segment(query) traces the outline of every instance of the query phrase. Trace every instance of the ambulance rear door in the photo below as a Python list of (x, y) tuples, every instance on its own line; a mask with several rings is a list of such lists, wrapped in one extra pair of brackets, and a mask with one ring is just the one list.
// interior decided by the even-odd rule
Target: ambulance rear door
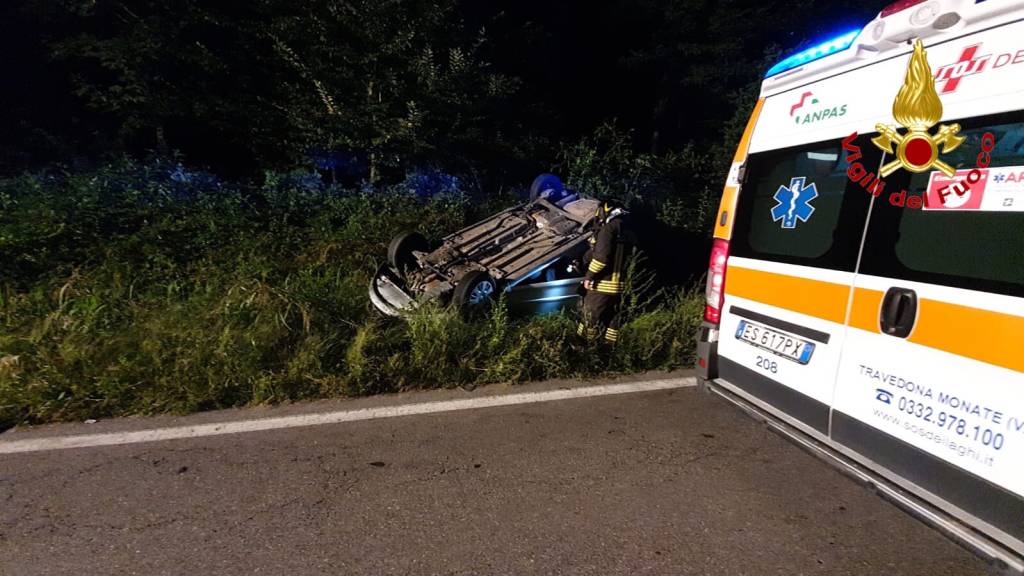
[[(828, 436), (830, 408), (859, 245), (862, 237), (870, 196), (849, 180), (841, 144), (844, 116), (855, 104), (843, 91), (839, 82), (825, 83), (793, 89), (767, 98), (754, 131), (742, 181), (730, 243), (719, 337), (717, 384), (821, 440)], [(869, 146), (866, 136), (856, 141)]]

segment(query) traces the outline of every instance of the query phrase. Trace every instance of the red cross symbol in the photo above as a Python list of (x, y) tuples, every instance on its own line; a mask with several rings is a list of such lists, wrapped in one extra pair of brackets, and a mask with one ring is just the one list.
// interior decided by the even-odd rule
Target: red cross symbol
[(936, 82), (944, 81), (946, 82), (941, 92), (948, 93), (955, 91), (963, 77), (983, 71), (991, 55), (986, 55), (979, 57), (974, 57), (981, 45), (981, 43), (965, 47), (960, 56), (959, 60), (955, 63), (943, 66), (936, 71)]

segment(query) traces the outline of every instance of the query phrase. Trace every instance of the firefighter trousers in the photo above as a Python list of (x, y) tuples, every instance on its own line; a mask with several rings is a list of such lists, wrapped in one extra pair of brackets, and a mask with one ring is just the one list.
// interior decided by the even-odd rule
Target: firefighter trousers
[(584, 297), (581, 321), (578, 326), (577, 335), (593, 339), (601, 338), (610, 343), (617, 342), (619, 330), (619, 308), (621, 300), (621, 294), (610, 294), (589, 290)]

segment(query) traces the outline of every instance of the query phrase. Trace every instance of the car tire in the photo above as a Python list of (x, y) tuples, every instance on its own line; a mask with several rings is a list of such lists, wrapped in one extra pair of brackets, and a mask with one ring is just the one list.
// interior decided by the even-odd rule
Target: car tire
[(489, 308), (498, 294), (497, 282), (485, 271), (475, 270), (467, 273), (459, 281), (452, 295), (452, 302), (462, 311), (471, 313), (483, 311)]
[(565, 188), (558, 176), (549, 173), (545, 173), (536, 177), (532, 183), (529, 190), (529, 197), (530, 201), (534, 201), (538, 199), (543, 192), (547, 190), (555, 190), (560, 195), (564, 192)]
[(399, 234), (392, 239), (388, 249), (388, 262), (395, 271), (404, 276), (407, 270), (411, 269), (416, 267), (417, 263), (414, 253), (416, 251), (424, 252), (429, 250), (429, 246), (424, 236), (416, 232), (411, 232), (407, 231)]

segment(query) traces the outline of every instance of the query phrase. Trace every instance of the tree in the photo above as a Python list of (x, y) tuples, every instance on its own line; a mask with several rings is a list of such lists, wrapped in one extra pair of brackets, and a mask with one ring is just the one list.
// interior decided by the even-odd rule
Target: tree
[(451, 0), (362, 0), (347, 2), (321, 1), (313, 9), (292, 13), (280, 7), (267, 23), (249, 23), (249, 31), (267, 40), (276, 55), (292, 69), (277, 86), (276, 100), (290, 103), (283, 109), (289, 126), (310, 146), (361, 151), (368, 156), (370, 182), (377, 181), (381, 170), (407, 164), (410, 159), (438, 159), (465, 151), (486, 137), (486, 125), (496, 121), (483, 113), (487, 104), (508, 96), (515, 88), (515, 80), (493, 72), (476, 52), (485, 40), (482, 34), (467, 42)]
[(467, 33), (454, 11), (454, 0), (313, 0), (299, 4), (286, 0), (257, 0), (216, 6), (195, 0), (168, 3), (157, 0), (89, 1), (73, 0), (48, 15), (76, 32), (51, 43), (55, 57), (75, 63), (74, 91), (94, 109), (115, 120), (126, 148), (178, 148), (198, 159), (223, 162), (225, 154), (251, 166), (278, 167), (300, 163), (312, 149), (343, 150), (368, 159), (370, 181), (376, 181), (384, 170), (422, 161), (441, 161), (469, 152), (487, 136), (488, 111), (516, 89), (516, 81), (493, 71), (477, 54), (485, 39), (482, 33)]
[(784, 52), (795, 52), (812, 42), (826, 39), (837, 30), (845, 31), (864, 25), (872, 19), (877, 6), (845, 0), (830, 3), (827, 10), (821, 9), (821, 3), (803, 0), (785, 2), (742, 0), (635, 0), (634, 8), (648, 21), (652, 31), (647, 45), (635, 51), (625, 60), (630, 67), (642, 70), (654, 78), (656, 89), (651, 112), (656, 133), (652, 139), (656, 151), (662, 145), (679, 146), (689, 141), (714, 144), (719, 142), (722, 124), (738, 113), (745, 119), (752, 106), (765, 71)]

